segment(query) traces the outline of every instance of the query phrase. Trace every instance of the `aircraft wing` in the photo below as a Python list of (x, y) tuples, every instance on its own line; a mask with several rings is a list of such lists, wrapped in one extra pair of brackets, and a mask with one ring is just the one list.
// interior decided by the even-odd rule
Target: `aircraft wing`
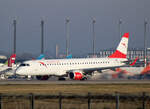
[[(116, 68), (122, 67), (124, 66), (115, 66), (117, 67), (112, 67), (98, 68), (94, 68), (90, 69), (92, 68), (86, 69), (79, 69), (68, 71), (67, 72), (79, 71), (83, 71), (86, 75), (87, 74), (91, 75), (93, 73), (91, 72), (97, 71), (102, 73), (103, 70), (105, 70), (109, 69), (115, 71)], [(126, 67), (125, 65), (124, 67)]]
[[(120, 66), (110, 67), (96, 68), (82, 69), (77, 69), (84, 72), (86, 73), (84, 74), (93, 74), (91, 73), (95, 71), (102, 72), (102, 70), (109, 70), (107, 69), (111, 70), (116, 71), (115, 69), (121, 67), (134, 66), (138, 58), (136, 58), (131, 64), (131, 60), (129, 64), (129, 62), (127, 63), (124, 61), (122, 62), (127, 64), (123, 65), (125, 66)], [(75, 71), (77, 70), (73, 70), (71, 71)]]
[(3, 70), (2, 71), (1, 69), (0, 74), (6, 74), (4, 73), (8, 72), (12, 70), (12, 68), (8, 68)]

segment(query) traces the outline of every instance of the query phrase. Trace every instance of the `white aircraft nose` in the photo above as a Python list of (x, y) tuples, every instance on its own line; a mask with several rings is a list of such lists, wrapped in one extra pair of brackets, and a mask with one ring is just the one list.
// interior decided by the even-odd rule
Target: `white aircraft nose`
[(21, 69), (17, 69), (15, 73), (19, 75), (22, 75), (22, 70)]

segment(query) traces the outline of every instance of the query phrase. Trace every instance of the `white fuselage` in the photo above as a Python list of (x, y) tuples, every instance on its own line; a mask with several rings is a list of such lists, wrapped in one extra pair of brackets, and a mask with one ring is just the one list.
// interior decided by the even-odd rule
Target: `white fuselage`
[(23, 75), (52, 75), (61, 76), (66, 74), (67, 72), (81, 70), (79, 71), (90, 70), (96, 70), (106, 68), (111, 68), (116, 67), (123, 66), (126, 64), (122, 62), (127, 60), (128, 59), (112, 58), (80, 58), (82, 59), (78, 58), (80, 59), (56, 59), (42, 60), (38, 60), (26, 61), (17, 68), (16, 73), (16, 74)]

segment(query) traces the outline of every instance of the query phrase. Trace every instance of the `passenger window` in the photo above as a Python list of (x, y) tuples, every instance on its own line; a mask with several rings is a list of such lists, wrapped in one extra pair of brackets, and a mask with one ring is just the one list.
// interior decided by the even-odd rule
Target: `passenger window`
[(21, 64), (19, 65), (21, 66), (31, 66), (28, 64), (23, 64), (25, 63)]
[(25, 64), (21, 64), (20, 66), (25, 66)]

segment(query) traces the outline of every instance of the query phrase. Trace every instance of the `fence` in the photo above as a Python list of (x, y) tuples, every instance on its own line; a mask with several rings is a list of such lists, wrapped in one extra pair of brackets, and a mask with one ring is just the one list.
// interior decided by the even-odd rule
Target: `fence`
[(94, 94), (90, 93), (83, 95), (67, 94), (63, 94), (59, 93), (58, 95), (47, 94), (47, 95), (38, 94), (34, 94), (30, 93), (31, 94), (14, 94), (0, 94), (0, 109), (150, 109), (150, 95), (149, 97), (148, 93), (136, 94), (123, 94), (119, 93), (109, 94)]

